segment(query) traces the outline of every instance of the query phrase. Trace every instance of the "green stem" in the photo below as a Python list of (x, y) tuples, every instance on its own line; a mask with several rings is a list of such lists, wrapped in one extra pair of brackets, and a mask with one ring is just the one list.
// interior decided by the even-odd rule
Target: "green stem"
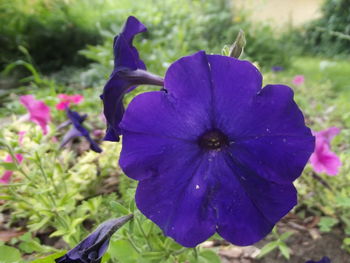
[(145, 233), (142, 227), (141, 223), (137, 217), (135, 217), (137, 223), (140, 229), (142, 234), (146, 240), (148, 246), (151, 251), (153, 250), (153, 249), (149, 241), (148, 237)]
[(130, 243), (135, 250), (140, 254), (141, 252), (137, 247), (136, 245), (129, 234), (127, 234), (127, 238)]

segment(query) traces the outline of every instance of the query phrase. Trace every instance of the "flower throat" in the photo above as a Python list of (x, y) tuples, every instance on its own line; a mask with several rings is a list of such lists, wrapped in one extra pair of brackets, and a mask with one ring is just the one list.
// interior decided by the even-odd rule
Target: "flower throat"
[(229, 141), (227, 136), (220, 131), (215, 129), (216, 130), (211, 130), (204, 133), (199, 137), (198, 142), (201, 148), (208, 150), (218, 150), (225, 146), (229, 145)]

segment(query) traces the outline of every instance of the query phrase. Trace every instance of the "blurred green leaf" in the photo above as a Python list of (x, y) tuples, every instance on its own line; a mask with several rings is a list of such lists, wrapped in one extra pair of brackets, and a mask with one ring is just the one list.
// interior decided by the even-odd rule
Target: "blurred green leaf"
[(319, 227), (321, 232), (330, 232), (334, 226), (338, 223), (338, 220), (336, 218), (328, 217), (321, 217), (320, 222), (318, 224)]
[(58, 252), (50, 255), (43, 258), (37, 259), (31, 262), (34, 263), (55, 263), (55, 259), (56, 259), (66, 254), (67, 252), (65, 251), (61, 251), (63, 252)]
[(279, 246), (279, 242), (277, 241), (273, 241), (268, 243), (262, 247), (258, 256), (258, 258), (262, 258), (263, 257), (274, 250), (275, 249)]
[(199, 255), (202, 263), (203, 260), (203, 263), (221, 263), (221, 259), (220, 258), (214, 251), (210, 250), (204, 250), (199, 253)]
[(21, 260), (21, 255), (18, 249), (16, 249), (16, 248), (4, 245), (0, 246), (0, 262), (3, 263), (13, 263), (20, 262)]
[(278, 246), (279, 249), (281, 253), (284, 257), (285, 258), (288, 260), (290, 259), (290, 250), (288, 246), (283, 242), (280, 242)]

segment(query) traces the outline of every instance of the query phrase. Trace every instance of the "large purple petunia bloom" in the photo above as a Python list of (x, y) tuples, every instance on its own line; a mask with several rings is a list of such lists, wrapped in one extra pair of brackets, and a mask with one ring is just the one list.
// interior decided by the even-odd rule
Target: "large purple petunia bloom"
[(129, 105), (120, 124), (123, 137), (123, 144), (120, 160), (120, 165), (127, 176), (139, 181), (136, 194), (136, 203), (141, 212), (154, 222), (168, 235), (184, 246), (189, 247), (195, 246), (217, 232), (225, 239), (237, 245), (248, 245), (258, 241), (270, 232), (276, 222), (291, 210), (297, 201), (296, 191), (292, 182), (300, 175), (314, 148), (314, 139), (309, 128), (305, 126), (303, 115), (293, 99), (293, 92), (289, 87), (282, 85), (268, 85), (262, 89), (262, 77), (258, 70), (249, 62), (218, 55), (207, 55), (202, 51), (193, 55), (181, 58), (170, 66), (165, 77), (164, 86), (167, 92), (157, 91), (144, 93), (135, 97)]
[(130, 16), (127, 20), (121, 33), (115, 37), (113, 46), (114, 52), (114, 68), (109, 80), (105, 85), (101, 99), (103, 100), (104, 108), (104, 112), (107, 122), (107, 128), (105, 140), (112, 141), (119, 141), (119, 136), (121, 133), (119, 126), (119, 124), (122, 119), (124, 112), (123, 98), (126, 93), (134, 89), (136, 85), (148, 84), (151, 85), (163, 85), (163, 79), (146, 71), (146, 67), (143, 61), (139, 57), (138, 51), (132, 44), (134, 36), (147, 30), (145, 26), (134, 17)]

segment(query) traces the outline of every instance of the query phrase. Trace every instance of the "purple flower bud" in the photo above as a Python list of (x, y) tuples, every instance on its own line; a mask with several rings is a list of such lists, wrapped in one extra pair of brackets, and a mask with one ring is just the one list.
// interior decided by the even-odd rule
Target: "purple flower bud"
[(99, 226), (95, 231), (82, 241), (75, 247), (62, 257), (55, 259), (55, 263), (100, 263), (103, 256), (107, 250), (111, 236), (121, 227), (131, 219), (133, 218), (133, 214), (125, 216), (119, 218), (106, 221)]

